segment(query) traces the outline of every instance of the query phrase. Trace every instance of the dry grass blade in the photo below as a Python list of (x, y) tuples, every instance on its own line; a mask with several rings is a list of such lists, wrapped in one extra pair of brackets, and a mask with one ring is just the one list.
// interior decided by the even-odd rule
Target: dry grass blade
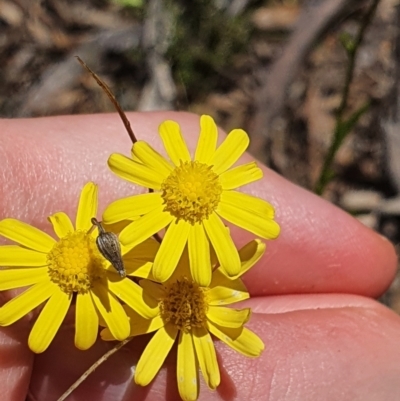
[(58, 401), (63, 401), (82, 383), (90, 374), (94, 372), (94, 370), (108, 359), (112, 355), (133, 339), (133, 337), (130, 337), (118, 343), (111, 349), (107, 352), (100, 358), (87, 370), (80, 376), (78, 380), (69, 387), (67, 391), (62, 394), (63, 395), (56, 400)]
[(76, 56), (77, 59), (82, 66), (91, 74), (98, 84), (104, 91), (107, 95), (113, 104), (120, 116), (122, 120), (130, 138), (133, 144), (137, 142), (137, 140), (132, 129), (129, 121), (119, 103), (111, 91), (107, 84), (102, 81), (87, 65), (79, 56)]

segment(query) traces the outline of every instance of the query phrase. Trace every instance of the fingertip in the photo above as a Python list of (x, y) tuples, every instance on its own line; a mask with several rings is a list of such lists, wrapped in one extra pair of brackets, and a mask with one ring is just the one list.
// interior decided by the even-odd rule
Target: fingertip
[(267, 252), (256, 267), (249, 272), (245, 279), (253, 295), (272, 294), (337, 292), (358, 294), (368, 296), (377, 297), (385, 291), (393, 279), (397, 266), (397, 256), (393, 245), (386, 239), (362, 224), (349, 214), (318, 196), (290, 182), (265, 167), (264, 178), (257, 190), (255, 186), (253, 192), (272, 203), (276, 211), (276, 219), (282, 228), (278, 239), (267, 242)]

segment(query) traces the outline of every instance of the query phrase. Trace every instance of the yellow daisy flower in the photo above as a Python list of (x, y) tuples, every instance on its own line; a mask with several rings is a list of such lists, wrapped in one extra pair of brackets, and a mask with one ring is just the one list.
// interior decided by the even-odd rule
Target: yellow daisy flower
[[(178, 341), (177, 372), (177, 382), (180, 395), (183, 400), (197, 400), (199, 391), (198, 365), (205, 381), (210, 389), (214, 389), (220, 384), (220, 374), (214, 346), (210, 333), (224, 342), (230, 347), (248, 357), (258, 357), (264, 348), (264, 344), (258, 336), (244, 326), (250, 317), (250, 309), (232, 309), (225, 306), (250, 298), (249, 294), (240, 277), (260, 259), (265, 250), (265, 245), (258, 240), (253, 240), (239, 251), (241, 266), (237, 276), (230, 279), (220, 267), (213, 271), (210, 286), (202, 287), (190, 278), (189, 258), (185, 250), (175, 272), (167, 282), (161, 284), (148, 280), (141, 280), (140, 284), (144, 290), (144, 295), (153, 300), (158, 309), (158, 315), (149, 320), (140, 316), (129, 307), (125, 307), (127, 313), (130, 317), (131, 337), (156, 331), (140, 358), (135, 370), (135, 382), (143, 386), (148, 385), (155, 377), (176, 340)], [(110, 330), (104, 329), (100, 336), (105, 340), (114, 340)]]
[[(143, 302), (143, 289), (128, 278), (121, 278), (117, 272), (99, 251), (96, 245), (97, 230), (92, 230), (91, 218), (97, 214), (97, 185), (88, 182), (83, 189), (80, 198), (74, 227), (69, 217), (63, 212), (56, 213), (49, 218), (58, 240), (34, 227), (15, 219), (5, 219), (0, 222), (0, 235), (20, 244), (0, 246), (0, 266), (10, 267), (0, 271), (0, 290), (6, 290), (29, 286), (30, 287), (0, 308), (0, 326), (10, 325), (27, 314), (42, 303), (46, 302), (31, 330), (28, 341), (30, 349), (38, 354), (45, 351), (53, 339), (67, 313), (75, 294), (76, 296), (75, 329), (75, 346), (80, 349), (87, 349), (92, 346), (97, 337), (100, 318), (117, 339), (122, 340), (128, 337), (130, 331), (128, 318), (120, 302), (124, 302), (146, 318), (152, 317), (156, 311)], [(129, 256), (124, 260), (127, 274), (138, 272), (140, 277), (147, 277), (157, 248), (151, 242), (147, 241), (141, 244), (138, 253), (139, 259)]]
[(231, 168), (248, 147), (249, 141), (248, 135), (241, 129), (232, 130), (221, 145), (217, 148), (217, 127), (212, 117), (203, 115), (200, 119), (200, 135), (194, 157), (191, 157), (178, 125), (175, 121), (165, 121), (160, 125), (159, 132), (170, 161), (168, 161), (144, 141), (137, 141), (132, 148), (132, 159), (120, 154), (112, 154), (108, 162), (110, 169), (117, 175), (136, 184), (152, 189), (150, 193), (133, 196), (113, 202), (104, 212), (103, 219), (106, 223), (110, 224), (125, 220), (135, 220), (120, 233), (120, 242), (129, 248), (133, 247), (164, 228), (168, 228), (154, 263), (152, 274), (157, 281), (164, 282), (171, 276), (187, 243), (192, 276), (196, 282), (207, 287), (211, 280), (209, 241), (214, 249), (220, 264), (230, 277), (237, 275), (240, 270), (240, 259), (233, 241), (221, 218), (247, 230), (262, 238), (271, 239), (278, 237), (280, 227), (274, 220), (274, 208), (268, 202), (234, 190), (239, 187), (260, 179), (262, 175), (261, 169), (253, 162)]

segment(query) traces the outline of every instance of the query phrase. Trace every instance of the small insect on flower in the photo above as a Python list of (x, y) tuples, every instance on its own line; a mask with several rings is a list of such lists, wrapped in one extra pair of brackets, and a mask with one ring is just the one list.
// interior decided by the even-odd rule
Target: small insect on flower
[[(100, 322), (106, 326), (120, 342), (130, 336), (130, 326), (128, 317), (123, 308), (122, 303), (130, 306), (145, 318), (152, 318), (157, 311), (143, 301), (143, 289), (132, 280), (120, 277), (111, 265), (108, 255), (103, 256), (101, 250), (108, 250), (113, 245), (96, 244), (97, 233), (93, 232), (92, 216), (96, 216), (98, 207), (98, 187), (90, 181), (83, 188), (80, 195), (74, 224), (65, 212), (57, 212), (49, 216), (56, 238), (24, 222), (11, 218), (0, 220), (0, 236), (12, 240), (15, 244), (0, 246), (0, 291), (21, 288), (26, 288), (22, 293), (6, 302), (0, 309), (0, 326), (9, 326), (42, 304), (43, 306), (33, 326), (28, 339), (29, 348), (36, 353), (44, 352), (53, 340), (72, 304), (75, 303), (75, 345), (78, 349), (85, 350), (91, 347), (96, 341)], [(147, 276), (158, 245), (153, 239), (132, 250), (132, 255), (122, 252), (127, 275)], [(101, 239), (103, 238), (102, 226), (99, 230)]]
[(90, 232), (96, 227), (98, 228), (99, 234), (96, 240), (96, 244), (98, 249), (105, 259), (107, 259), (117, 271), (122, 278), (126, 276), (126, 272), (125, 270), (121, 253), (121, 249), (119, 241), (117, 235), (112, 232), (105, 231), (101, 223), (96, 218), (92, 218), (91, 221), (93, 225), (89, 232)]

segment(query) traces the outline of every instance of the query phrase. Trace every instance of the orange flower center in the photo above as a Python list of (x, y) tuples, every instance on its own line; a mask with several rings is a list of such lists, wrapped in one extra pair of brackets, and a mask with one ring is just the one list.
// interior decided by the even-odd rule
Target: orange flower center
[(203, 221), (215, 210), (219, 203), (222, 190), (218, 175), (213, 172), (211, 166), (195, 161), (181, 162), (181, 165), (175, 168), (162, 184), (161, 189), (166, 211), (170, 213), (178, 219), (183, 219), (191, 224)]
[(173, 324), (179, 329), (187, 332), (193, 327), (203, 327), (206, 320), (206, 315), (208, 307), (203, 289), (195, 282), (185, 277), (183, 277), (170, 285), (166, 290), (166, 295), (160, 302), (160, 308), (161, 316), (166, 323), (168, 322)]

